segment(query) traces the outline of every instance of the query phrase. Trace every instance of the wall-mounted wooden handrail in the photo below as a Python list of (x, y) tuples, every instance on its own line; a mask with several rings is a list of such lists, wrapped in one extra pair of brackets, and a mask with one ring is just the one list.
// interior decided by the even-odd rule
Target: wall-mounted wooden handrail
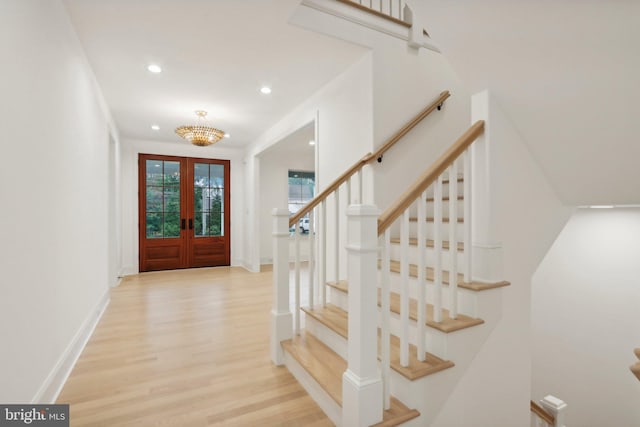
[(530, 405), (531, 412), (535, 413), (535, 414), (548, 424), (552, 426), (555, 424), (555, 420), (554, 416), (550, 414), (543, 408), (535, 402), (531, 400)]
[(291, 227), (337, 189), (352, 176), (359, 171), (367, 164), (374, 161), (379, 158), (402, 138), (433, 111), (440, 108), (450, 95), (450, 91), (444, 91), (430, 104), (416, 115), (391, 137), (377, 150), (373, 153), (369, 153), (359, 160), (331, 183), (330, 185), (317, 195), (295, 214), (289, 219), (289, 226)]
[(484, 131), (484, 121), (479, 120), (470, 127), (445, 153), (422, 174), (379, 218), (378, 223), (378, 235), (383, 234), (386, 229), (436, 180)]

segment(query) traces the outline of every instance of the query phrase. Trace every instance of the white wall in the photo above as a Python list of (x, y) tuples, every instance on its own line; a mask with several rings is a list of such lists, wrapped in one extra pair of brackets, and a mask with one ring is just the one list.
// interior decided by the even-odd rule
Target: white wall
[[(261, 235), (259, 212), (259, 162), (257, 157), (264, 151), (291, 133), (312, 121), (316, 120), (316, 163), (321, 166), (316, 168), (316, 178), (319, 191), (329, 184), (340, 174), (365, 154), (372, 150), (372, 96), (371, 55), (367, 53), (342, 74), (319, 90), (308, 99), (254, 141), (247, 150), (245, 179), (248, 193), (245, 220), (251, 227), (245, 240), (246, 246), (245, 256), (246, 264), (251, 270), (258, 271), (260, 262), (260, 250), (253, 245), (249, 236), (257, 236)], [(332, 212), (333, 201), (329, 201), (327, 209)], [(330, 236), (328, 240), (329, 248), (333, 243)], [(332, 268), (330, 259), (327, 267)]]
[[(315, 171), (315, 159), (311, 148), (306, 155), (284, 155), (278, 152), (261, 155), (259, 161), (260, 179), (259, 183), (260, 203), (259, 211), (260, 249), (260, 264), (271, 264), (273, 259), (272, 214), (273, 208), (288, 206), (288, 170), (307, 171)], [(308, 255), (307, 245), (303, 246), (305, 259)], [(293, 255), (293, 246), (289, 253)]]
[(5, 403), (38, 401), (49, 402), (54, 399), (98, 314), (108, 301), (107, 255), (108, 241), (108, 194), (109, 124), (107, 112), (91, 71), (63, 6), (60, 1), (4, 0), (0, 4), (0, 53), (2, 68), (0, 83), (0, 128), (2, 132), (2, 166), (0, 170), (0, 199), (2, 203), (0, 235), (0, 270), (3, 276), (0, 291), (0, 401)]
[(640, 312), (639, 308), (640, 295), (640, 208), (610, 210), (578, 209), (572, 217), (544, 259), (534, 276), (532, 293), (532, 398), (537, 400), (548, 394), (553, 394), (567, 402), (567, 425), (585, 427), (616, 426), (640, 426), (640, 383), (627, 368), (636, 361), (632, 349), (640, 347)]
[(488, 123), (489, 141), (495, 154), (491, 164), (491, 189), (494, 201), (492, 207), (495, 217), (494, 241), (503, 247), (503, 277), (512, 284), (503, 290), (502, 318), (485, 343), (447, 401), (434, 423), (434, 427), (456, 427), (463, 426), (486, 427), (511, 427), (519, 425), (528, 425), (531, 376), (530, 332), (530, 299), (531, 279), (537, 267), (565, 223), (570, 213), (570, 209), (562, 205), (537, 164), (533, 160), (520, 136), (496, 103), (489, 97)]
[(245, 230), (242, 219), (244, 183), (244, 167), (240, 150), (216, 147), (215, 145), (208, 147), (197, 147), (186, 142), (182, 143), (172, 143), (153, 141), (133, 140), (127, 139), (122, 141), (121, 150), (122, 213), (122, 247), (123, 265), (121, 274), (136, 274), (139, 270), (138, 197), (138, 157), (139, 153), (230, 160), (231, 184), (231, 265), (242, 265), (241, 255)]
[(446, 102), (443, 110), (434, 112), (386, 153), (382, 163), (373, 163), (369, 169), (374, 174), (375, 190), (375, 204), (382, 210), (386, 209), (404, 189), (418, 177), (449, 146), (469, 127), (469, 93), (461, 83), (443, 55), (430, 50), (410, 48), (405, 40), (390, 35), (308, 7), (300, 7), (291, 19), (298, 25), (348, 41), (371, 49), (373, 120), (373, 149), (380, 146), (420, 111), (438, 97), (441, 92), (448, 90), (453, 94)]

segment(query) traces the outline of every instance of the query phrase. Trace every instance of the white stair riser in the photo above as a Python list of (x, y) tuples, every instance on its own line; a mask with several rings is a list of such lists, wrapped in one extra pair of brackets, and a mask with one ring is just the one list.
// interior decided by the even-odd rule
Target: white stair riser
[[(408, 255), (409, 263), (417, 265), (419, 258), (419, 249), (417, 246), (409, 245)], [(425, 248), (426, 258), (426, 266), (431, 267), (435, 266), (435, 254), (436, 250), (433, 248)], [(446, 249), (441, 251), (443, 267), (445, 270), (449, 270), (451, 265), (451, 251)], [(390, 258), (393, 260), (401, 260), (401, 244), (391, 244), (390, 251)], [(462, 251), (456, 251), (458, 271), (462, 271), (463, 269), (465, 257)]]
[[(426, 347), (426, 351), (444, 359), (450, 358), (447, 350), (448, 346), (447, 342), (449, 338), (447, 334), (433, 328), (425, 327)], [(400, 337), (401, 324), (399, 315), (395, 313), (391, 313), (390, 320), (390, 334)], [(415, 346), (417, 343), (417, 325), (415, 321), (410, 319), (409, 322), (409, 342)], [(380, 313), (379, 311), (379, 325), (381, 324)]]
[[(464, 232), (464, 222), (459, 222), (456, 226), (456, 234), (458, 242), (463, 242)], [(426, 222), (426, 229), (427, 239), (434, 240), (434, 222)], [(449, 223), (442, 223), (441, 230), (441, 234), (442, 240), (449, 240)], [(390, 228), (391, 236), (400, 236), (400, 220), (397, 220)], [(409, 237), (417, 237), (417, 222), (412, 220), (409, 224)]]
[(306, 329), (336, 353), (344, 359), (347, 359), (347, 351), (348, 345), (346, 339), (323, 324), (311, 316), (305, 314), (306, 318)]
[[(426, 206), (427, 207), (426, 212), (426, 217), (434, 217), (435, 208), (435, 200), (431, 201), (428, 200)], [(443, 217), (448, 217), (450, 210), (450, 200), (442, 200), (442, 209)], [(456, 200), (457, 206), (457, 211), (458, 217), (464, 217), (464, 200)], [(410, 209), (411, 215), (413, 217), (417, 217), (417, 206), (414, 202)], [(448, 197), (448, 191), (445, 195), (445, 197)], [(459, 196), (463, 196), (460, 193)]]
[[(464, 238), (464, 223), (458, 222), (456, 228), (456, 234), (458, 242), (463, 242)], [(441, 236), (442, 240), (450, 240), (449, 227), (449, 223), (442, 223), (441, 230)], [(435, 227), (433, 222), (427, 222), (426, 230), (427, 238), (428, 239), (434, 240), (434, 231)], [(409, 222), (409, 235), (413, 237), (417, 237), (417, 222)]]
[(327, 286), (329, 302), (345, 311), (348, 311), (348, 295), (341, 291), (330, 286)]
[[(450, 207), (450, 201), (446, 200), (442, 200), (442, 211), (443, 217), (449, 217)], [(433, 202), (427, 202), (427, 209), (426, 213), (427, 217), (433, 217), (435, 211), (434, 206), (435, 208), (435, 201)], [(464, 217), (464, 200), (457, 200), (457, 213), (458, 217)]]

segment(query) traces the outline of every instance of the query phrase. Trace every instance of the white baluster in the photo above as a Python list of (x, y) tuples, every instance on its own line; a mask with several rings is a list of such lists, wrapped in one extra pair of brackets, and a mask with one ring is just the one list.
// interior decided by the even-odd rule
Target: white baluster
[(358, 192), (358, 199), (355, 203), (363, 203), (363, 170), (362, 168), (357, 172)]
[(458, 280), (457, 251), (457, 237), (458, 215), (457, 209), (458, 201), (458, 190), (457, 181), (458, 169), (455, 160), (449, 169), (449, 215), (450, 219), (449, 226), (449, 254), (450, 258), (449, 281), (449, 295), (450, 305), (449, 309), (451, 318), (456, 320), (458, 313), (458, 301), (457, 294)]
[(384, 392), (384, 410), (390, 409), (390, 231), (388, 228), (384, 234), (382, 249), (381, 271), (381, 363)]
[(314, 285), (315, 263), (315, 253), (314, 249), (315, 239), (314, 233), (315, 231), (314, 222), (315, 220), (313, 208), (309, 213), (309, 225), (308, 229), (309, 251), (309, 256), (308, 269), (309, 279), (308, 286), (309, 284), (308, 294), (309, 302), (308, 306), (312, 308), (314, 307)]
[(352, 190), (352, 181), (351, 177), (347, 179), (346, 184), (346, 203), (347, 207), (354, 203), (353, 202), (351, 198)]
[(320, 238), (320, 244), (322, 253), (321, 264), (319, 270), (320, 277), (319, 278), (319, 285), (321, 289), (320, 296), (322, 306), (326, 307), (326, 292), (327, 270), (327, 218), (326, 199), (321, 202), (321, 215)]
[(424, 361), (426, 357), (425, 334), (425, 329), (426, 315), (425, 311), (426, 299), (426, 239), (426, 202), (427, 194), (425, 190), (417, 202), (418, 206), (417, 225), (417, 237), (418, 261), (417, 284), (418, 288), (417, 303), (417, 329), (418, 333), (417, 340), (417, 357), (419, 361)]
[(409, 364), (409, 264), (408, 260), (409, 238), (409, 208), (403, 214), (401, 222), (401, 231), (400, 235), (401, 255), (400, 265), (401, 281), (400, 310), (400, 320), (401, 324), (400, 337), (400, 365), (406, 368)]
[(434, 265), (434, 283), (435, 287), (434, 302), (434, 321), (438, 322), (442, 322), (442, 186), (443, 180), (441, 175), (437, 180), (434, 191), (434, 220), (433, 224), (434, 230)]
[(300, 227), (297, 222), (294, 227), (295, 227), (294, 235), (295, 237), (295, 260), (294, 267), (295, 271), (294, 275), (295, 279), (294, 286), (295, 286), (294, 291), (295, 292), (294, 299), (295, 302), (294, 313), (295, 324), (294, 329), (296, 335), (300, 335)]
[(468, 147), (464, 153), (464, 237), (464, 258), (465, 262), (464, 269), (464, 280), (467, 284), (472, 282), (472, 229), (472, 215), (471, 208), (472, 204), (471, 183), (472, 170), (471, 169), (471, 151)]
[(340, 209), (339, 196), (340, 188), (338, 187), (334, 193), (335, 209), (334, 208), (335, 217), (334, 238), (335, 236), (334, 259), (335, 262), (334, 267), (334, 271), (335, 283), (338, 284), (340, 277), (339, 261), (340, 255)]

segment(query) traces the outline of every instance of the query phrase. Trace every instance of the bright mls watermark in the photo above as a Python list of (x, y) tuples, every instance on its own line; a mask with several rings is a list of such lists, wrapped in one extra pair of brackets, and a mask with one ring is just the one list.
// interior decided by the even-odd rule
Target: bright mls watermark
[(38, 405), (21, 405), (17, 404), (9, 405), (0, 405), (0, 427), (11, 426), (20, 426), (57, 427), (69, 427), (69, 404)]

